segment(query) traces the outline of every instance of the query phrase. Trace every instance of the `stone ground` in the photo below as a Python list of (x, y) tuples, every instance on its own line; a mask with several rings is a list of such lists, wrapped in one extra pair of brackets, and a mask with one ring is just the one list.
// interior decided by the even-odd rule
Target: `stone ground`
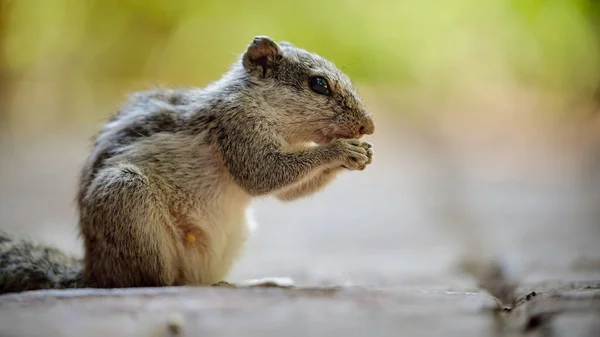
[[(301, 336), (362, 335), (460, 336), (600, 336), (600, 219), (595, 176), (589, 173), (568, 148), (559, 150), (544, 144), (521, 151), (524, 159), (517, 161), (500, 151), (484, 156), (462, 152), (461, 144), (428, 138), (392, 119), (378, 123), (378, 133), (371, 138), (377, 153), (373, 164), (367, 171), (344, 174), (322, 193), (290, 204), (268, 199), (257, 201), (255, 208), (260, 227), (248, 246), (247, 253), (234, 269), (229, 280), (234, 282), (263, 277), (290, 277), (298, 284), (296, 289), (264, 288), (177, 288), (113, 290), (43, 291), (0, 296), (0, 336), (155, 336), (182, 335), (257, 336), (282, 335)], [(0, 227), (57, 246), (79, 255), (72, 200), (76, 174), (86, 152), (88, 131), (81, 131), (81, 135), (66, 132), (38, 143), (0, 141)], [(497, 163), (520, 163), (516, 166), (502, 166)]]

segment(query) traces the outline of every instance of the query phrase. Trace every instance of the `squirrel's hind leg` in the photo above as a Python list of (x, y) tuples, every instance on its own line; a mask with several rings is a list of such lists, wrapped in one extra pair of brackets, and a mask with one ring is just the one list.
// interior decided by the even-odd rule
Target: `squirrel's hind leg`
[(120, 164), (102, 169), (96, 176), (82, 202), (80, 226), (84, 240), (85, 251), (84, 276), (91, 287), (110, 288), (165, 286), (173, 285), (177, 277), (176, 251), (169, 228), (166, 212), (166, 204), (161, 198), (160, 189), (134, 164)]

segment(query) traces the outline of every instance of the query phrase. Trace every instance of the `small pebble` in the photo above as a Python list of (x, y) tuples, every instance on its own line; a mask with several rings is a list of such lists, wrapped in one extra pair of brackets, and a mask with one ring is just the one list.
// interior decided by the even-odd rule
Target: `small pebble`
[(184, 316), (179, 313), (174, 313), (169, 316), (168, 321), (168, 327), (170, 331), (174, 334), (179, 334), (183, 328), (184, 324)]

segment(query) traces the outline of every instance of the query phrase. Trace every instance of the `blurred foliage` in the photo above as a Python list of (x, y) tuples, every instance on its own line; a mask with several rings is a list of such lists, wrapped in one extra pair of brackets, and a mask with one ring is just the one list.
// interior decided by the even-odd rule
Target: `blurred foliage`
[(109, 80), (129, 81), (141, 80), (172, 85), (202, 85), (219, 77), (255, 35), (268, 35), (278, 40), (286, 40), (331, 59), (358, 82), (373, 85), (419, 86), (442, 89), (457, 86), (464, 77), (475, 76), (482, 80), (506, 77), (534, 86), (571, 92), (592, 91), (600, 81), (600, 53), (598, 35), (600, 5), (594, 0), (373, 0), (367, 1), (349, 0), (280, 2), (261, 0), (248, 1), (232, 0), (209, 1), (189, 0), (0, 0), (3, 7), (2, 30), (2, 68), (16, 80), (49, 81), (65, 88), (80, 88)]
[(395, 1), (387, 0), (353, 1), (348, 0), (288, 2), (223, 0), (214, 2), (191, 0), (7, 0), (5, 49), (7, 66), (16, 71), (50, 63), (55, 66), (64, 65), (87, 76), (150, 76), (185, 81), (198, 77), (213, 78), (222, 72), (233, 59), (232, 52), (241, 52), (253, 35), (268, 34), (277, 39), (284, 39), (332, 58), (353, 76), (364, 81), (408, 81), (424, 77), (442, 78), (455, 75), (453, 68), (465, 67), (462, 63), (490, 53), (525, 79), (537, 79), (556, 84), (577, 80), (581, 81), (594, 80), (598, 69), (598, 48), (593, 29), (598, 12), (597, 1), (537, 0), (499, 0)]

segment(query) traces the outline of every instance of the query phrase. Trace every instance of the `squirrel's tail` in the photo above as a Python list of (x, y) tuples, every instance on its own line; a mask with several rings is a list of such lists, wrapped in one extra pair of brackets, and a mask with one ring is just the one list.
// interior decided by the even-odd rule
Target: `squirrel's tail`
[(0, 294), (42, 289), (80, 288), (84, 286), (81, 261), (68, 256), (57, 249), (52, 247), (46, 247), (29, 241), (17, 239), (0, 230)]

